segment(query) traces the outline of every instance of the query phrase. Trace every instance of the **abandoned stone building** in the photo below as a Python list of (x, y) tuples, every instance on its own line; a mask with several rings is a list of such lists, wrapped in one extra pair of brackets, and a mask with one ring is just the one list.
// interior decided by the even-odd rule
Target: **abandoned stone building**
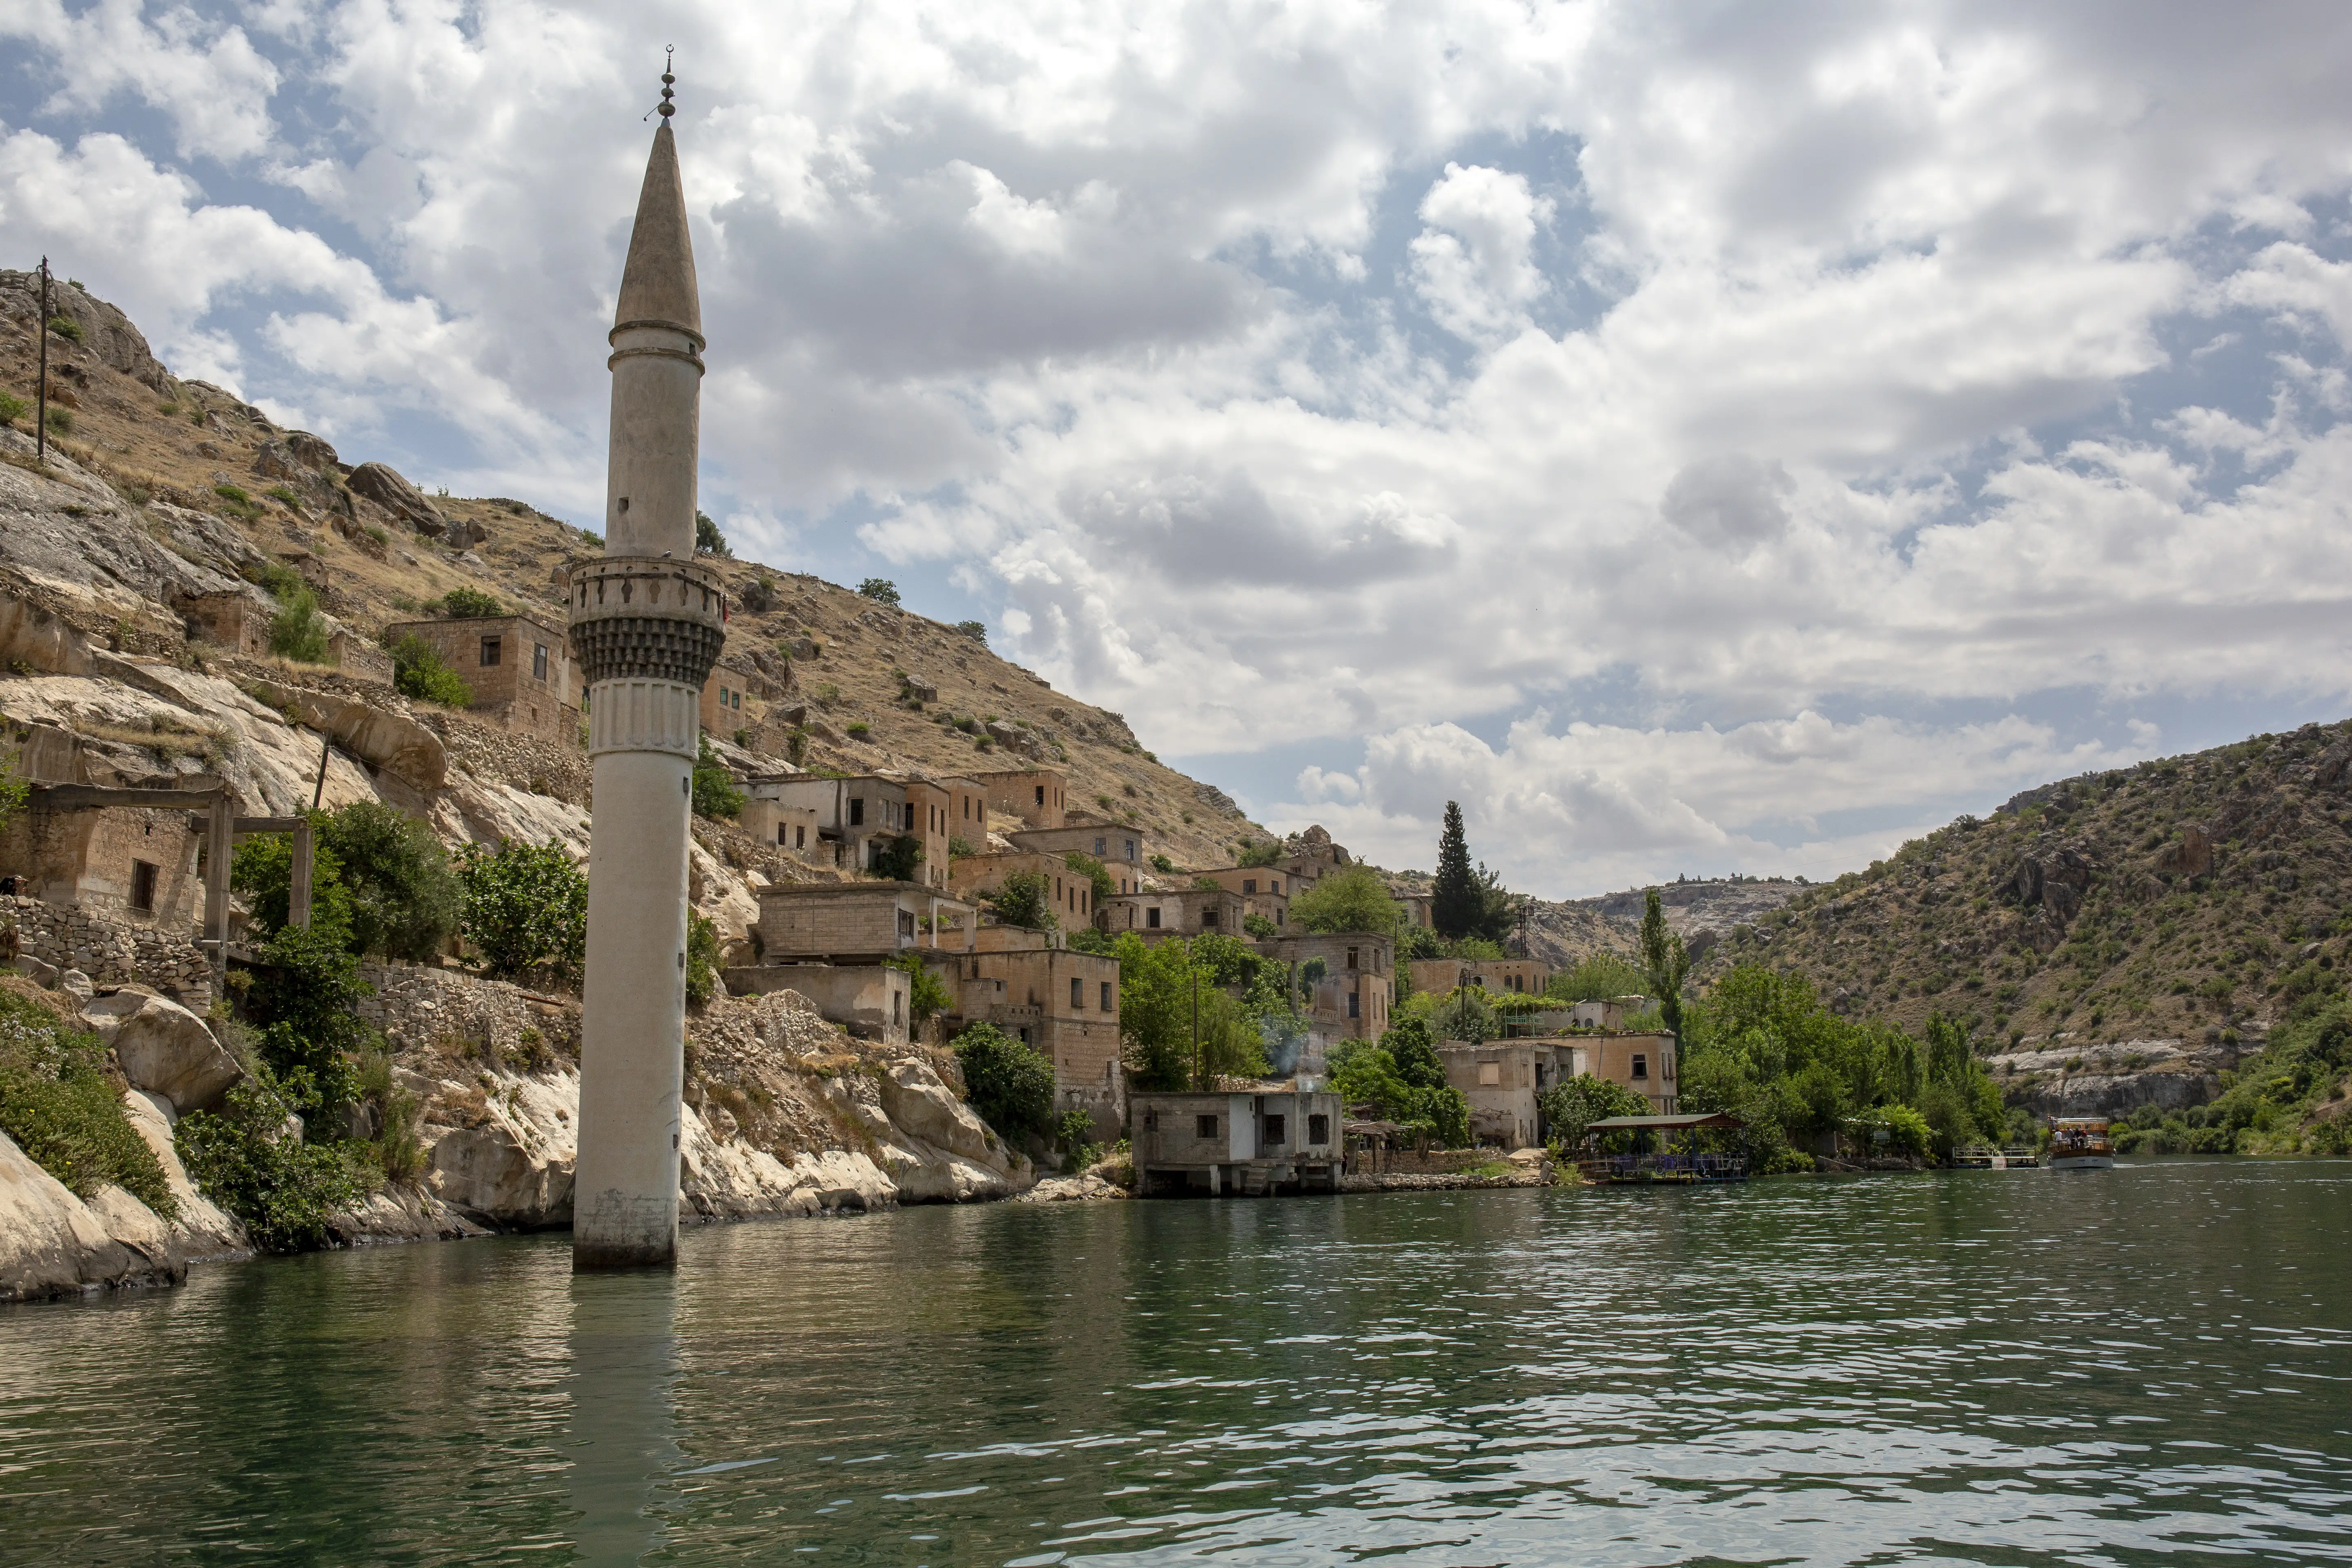
[(1289, 965), (1301, 979), (1318, 963), (1323, 973), (1309, 992), (1306, 1012), (1309, 1028), (1333, 1038), (1376, 1039), (1388, 1026), (1394, 998), (1394, 942), (1391, 937), (1359, 933), (1318, 934), (1296, 931), (1258, 942), (1262, 954)]
[(1342, 1163), (1340, 1099), (1331, 1091), (1288, 1089), (1269, 1091), (1140, 1093), (1130, 1096), (1129, 1124), (1139, 1194), (1192, 1191), (1211, 1194), (1264, 1194), (1290, 1186), (1335, 1190)]
[(1566, 1079), (1588, 1074), (1614, 1083), (1647, 1100), (1653, 1114), (1675, 1115), (1677, 1106), (1675, 1038), (1669, 1033), (1587, 1034), (1564, 1037), (1441, 1043), (1437, 1050), (1450, 1086), (1461, 1090), (1469, 1103), (1473, 1137), (1511, 1149), (1538, 1146), (1547, 1141), (1549, 1131), (1541, 1115), (1540, 1097)]
[(1103, 861), (1112, 875), (1115, 891), (1121, 894), (1141, 891), (1149, 863), (1150, 849), (1140, 829), (1109, 825), (1074, 825), (1047, 829), (1019, 829), (1004, 836), (1018, 849), (1053, 855), (1085, 853)]
[(1132, 932), (1150, 943), (1171, 939), (1186, 939), (1208, 933), (1243, 938), (1245, 903), (1242, 896), (1221, 888), (1175, 889), (1118, 895), (1103, 901), (1097, 926), (1116, 937)]
[(1553, 966), (1537, 959), (1506, 958), (1494, 960), (1436, 959), (1410, 961), (1407, 969), (1413, 991), (1448, 992), (1461, 986), (1480, 987), (1494, 994), (1542, 994), (1551, 980)]
[(1095, 924), (1095, 889), (1091, 878), (1069, 868), (1064, 856), (1022, 851), (1010, 853), (955, 858), (950, 868), (949, 888), (957, 897), (977, 901), (1000, 890), (1009, 878), (1022, 873), (1044, 878), (1050, 906), (1057, 921), (1066, 926)]
[(1277, 927), (1286, 926), (1292, 877), (1279, 867), (1229, 867), (1192, 873), (1196, 880), (1205, 879), (1244, 898), (1244, 917), (1257, 916), (1266, 919)]
[[(755, 777), (748, 790), (753, 801), (773, 802), (788, 817), (795, 840), (791, 847), (814, 863), (872, 872), (902, 837), (914, 837), (921, 851), (913, 878), (924, 887), (943, 894), (950, 888), (950, 846), (958, 808), (972, 806), (978, 792), (938, 781), (878, 773), (831, 779), (809, 773)], [(801, 827), (813, 824), (812, 844), (805, 849), (797, 842)]]
[(1029, 828), (1050, 829), (1065, 826), (1066, 808), (1066, 775), (1057, 768), (1034, 768), (976, 773), (971, 778), (981, 786), (990, 809)]
[[(924, 956), (940, 973), (954, 999), (947, 1026), (951, 1035), (969, 1023), (988, 1023), (1039, 1050), (1055, 1068), (1055, 1111), (1083, 1110), (1093, 1121), (1096, 1138), (1107, 1142), (1117, 1138), (1125, 1115), (1119, 1028), (1119, 964), (1110, 957), (1069, 951), (1052, 933), (1017, 932), (1027, 941), (995, 951)], [(1017, 934), (1008, 928), (992, 927), (983, 930), (1013, 940)]]
[(466, 682), (472, 693), (470, 710), (515, 731), (577, 748), (581, 743), (581, 694), (564, 631), (533, 616), (517, 615), (493, 617), (435, 619), (396, 623), (385, 628), (387, 643), (413, 635), (425, 644)]

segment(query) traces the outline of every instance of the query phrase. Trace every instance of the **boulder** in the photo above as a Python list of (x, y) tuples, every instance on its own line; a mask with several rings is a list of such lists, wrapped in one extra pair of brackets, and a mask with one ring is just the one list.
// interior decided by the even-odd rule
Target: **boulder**
[(7, 1136), (0, 1133), (0, 1301), (29, 1300), (142, 1282), (153, 1269), (146, 1258), (112, 1238), (105, 1223), (69, 1190), (37, 1164)]
[(1016, 1201), (1033, 1203), (1114, 1200), (1129, 1198), (1131, 1194), (1123, 1188), (1089, 1171), (1075, 1176), (1045, 1178), (1026, 1193), (1020, 1194)]
[[(132, 1088), (150, 1091), (168, 1101), (176, 1115), (215, 1107), (245, 1072), (202, 1019), (183, 1006), (161, 996), (124, 990), (83, 1011), (86, 1018), (110, 1035), (115, 1058)], [(135, 1008), (120, 1005), (135, 998)], [(108, 1030), (100, 1020), (110, 1020), (113, 1026)]]
[(306, 431), (294, 430), (287, 433), (286, 445), (296, 459), (307, 467), (322, 473), (332, 474), (339, 472), (341, 466), (336, 449), (322, 438)]
[(1011, 1169), (1006, 1151), (968, 1105), (952, 1092), (929, 1064), (915, 1058), (895, 1063), (877, 1082), (881, 1106), (894, 1126), (904, 1133), (950, 1153), (994, 1168), (1001, 1175)]
[(447, 521), (436, 506), (397, 471), (380, 462), (361, 464), (351, 474), (348, 480), (350, 490), (386, 509), (424, 534), (438, 536), (447, 531)]
[(446, 778), (446, 754), (440, 738), (414, 721), (349, 697), (255, 679), (247, 684), (254, 697), (331, 737), (362, 761), (422, 792), (439, 789)]

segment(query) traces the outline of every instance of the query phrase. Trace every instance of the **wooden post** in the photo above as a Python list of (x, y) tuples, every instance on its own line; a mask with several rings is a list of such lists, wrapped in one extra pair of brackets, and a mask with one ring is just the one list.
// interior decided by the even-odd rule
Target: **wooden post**
[(315, 828), (311, 820), (305, 816), (292, 832), (292, 862), (289, 895), (289, 924), (308, 931), (311, 925), (312, 910)]
[(235, 801), (225, 787), (209, 807), (206, 828), (205, 907), (203, 937), (209, 949), (216, 982), (225, 979), (226, 944), (235, 837)]

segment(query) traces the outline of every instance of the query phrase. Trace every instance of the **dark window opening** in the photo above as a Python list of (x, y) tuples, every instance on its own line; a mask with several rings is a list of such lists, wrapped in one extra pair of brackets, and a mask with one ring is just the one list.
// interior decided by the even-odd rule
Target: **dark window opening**
[(478, 662), (481, 667), (494, 667), (499, 665), (501, 660), (501, 638), (485, 637), (479, 640)]
[(1308, 1144), (1313, 1145), (1321, 1145), (1328, 1142), (1328, 1116), (1320, 1113), (1308, 1116)]
[(1286, 1128), (1286, 1116), (1278, 1114), (1269, 1114), (1263, 1118), (1263, 1144), (1268, 1148), (1280, 1147), (1285, 1141)]
[(1349, 1003), (1348, 1015), (1350, 1019), (1358, 1018), (1360, 1015), (1360, 994), (1357, 992), (1349, 992), (1348, 999)]
[(1100, 984), (1100, 1010), (1107, 1013), (1114, 1010), (1114, 992), (1112, 983), (1103, 981)]
[(1213, 907), (1204, 909), (1202, 915), (1202, 924), (1205, 929), (1214, 929), (1220, 925), (1220, 910)]
[(155, 864), (141, 860), (134, 860), (130, 895), (130, 906), (132, 910), (144, 912), (152, 912), (159, 868)]
[(1044, 806), (1045, 800), (1045, 791), (1044, 785), (1037, 785), (1035, 789), (1035, 804), (1040, 806)]
[(1196, 1136), (1202, 1139), (1213, 1139), (1218, 1136), (1219, 1127), (1219, 1118), (1213, 1114), (1203, 1114), (1196, 1116)]
[(1161, 910), (1155, 906), (1147, 910), (1147, 928), (1157, 929), (1161, 926)]
[(1074, 1011), (1083, 1010), (1083, 980), (1074, 977), (1070, 982), (1070, 1005)]
[(911, 911), (902, 910), (898, 912), (898, 926), (900, 936), (910, 939), (916, 934), (916, 918)]
[(1634, 1079), (1647, 1079), (1647, 1058), (1642, 1054), (1634, 1054), (1632, 1058), (1631, 1078)]
[(865, 818), (865, 801), (861, 796), (849, 800), (849, 821), (851, 826), (863, 826)]
[(534, 644), (533, 671), (534, 678), (544, 682), (547, 679), (549, 648), (544, 645)]
[(1360, 967), (1359, 957), (1359, 949), (1350, 946), (1347, 952), (1347, 961), (1346, 967), (1350, 970), (1355, 970)]

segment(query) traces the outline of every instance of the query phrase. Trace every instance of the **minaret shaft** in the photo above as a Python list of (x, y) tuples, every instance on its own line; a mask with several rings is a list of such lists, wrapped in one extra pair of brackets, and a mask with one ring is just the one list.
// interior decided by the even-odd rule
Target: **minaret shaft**
[(588, 683), (593, 800), (574, 1210), (574, 1269), (674, 1265), (681, 1147), (690, 776), (698, 748), (699, 689), (724, 641), (725, 600), (718, 573), (694, 560), (701, 348), (698, 305), (674, 140), (666, 117), (650, 154), (612, 334), (612, 394), (605, 555), (572, 574), (571, 639)]

